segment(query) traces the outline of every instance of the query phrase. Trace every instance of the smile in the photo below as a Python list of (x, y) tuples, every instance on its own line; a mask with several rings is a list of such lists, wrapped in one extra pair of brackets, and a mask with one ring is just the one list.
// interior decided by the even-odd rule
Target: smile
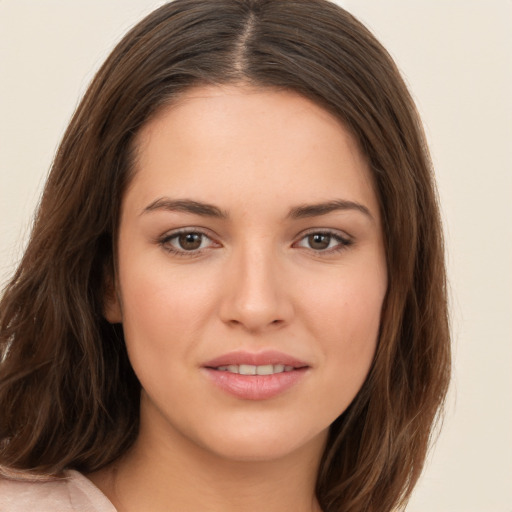
[(271, 375), (286, 372), (290, 372), (295, 369), (293, 366), (281, 364), (277, 364), (257, 365), (241, 364), (239, 365), (234, 365), (220, 366), (216, 368), (219, 371), (223, 371), (243, 375)]
[(215, 387), (235, 398), (245, 400), (268, 400), (283, 394), (303, 381), (312, 369), (311, 365), (288, 354), (278, 351), (268, 350), (257, 353), (253, 353), (245, 351), (236, 351), (224, 354), (203, 364), (202, 372)]

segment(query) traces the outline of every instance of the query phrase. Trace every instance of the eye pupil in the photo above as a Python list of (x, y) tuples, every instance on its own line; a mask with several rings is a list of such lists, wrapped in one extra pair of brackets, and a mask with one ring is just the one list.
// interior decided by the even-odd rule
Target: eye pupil
[(328, 248), (329, 244), (330, 244), (331, 236), (327, 234), (316, 233), (308, 236), (308, 240), (309, 246), (313, 249), (321, 250)]
[(185, 250), (195, 250), (200, 248), (202, 241), (202, 235), (199, 233), (186, 233), (179, 235), (178, 240), (180, 247)]

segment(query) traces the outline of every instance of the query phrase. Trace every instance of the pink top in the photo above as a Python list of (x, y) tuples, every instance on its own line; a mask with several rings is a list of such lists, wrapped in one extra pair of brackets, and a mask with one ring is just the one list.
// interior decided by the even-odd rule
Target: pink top
[(46, 481), (11, 480), (0, 477), (0, 512), (116, 512), (115, 508), (102, 492), (88, 479), (76, 470), (65, 471), (65, 479)]

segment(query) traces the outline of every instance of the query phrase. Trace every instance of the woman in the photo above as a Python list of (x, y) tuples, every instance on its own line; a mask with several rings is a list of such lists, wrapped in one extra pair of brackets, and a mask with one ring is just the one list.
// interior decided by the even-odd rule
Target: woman
[(4, 293), (0, 309), (2, 356), (0, 371), (0, 460), (5, 478), (0, 481), (0, 510), (58, 509), (110, 511), (211, 510), (388, 511), (405, 504), (421, 471), (432, 427), (445, 394), (449, 375), (449, 349), (441, 229), (429, 158), (415, 107), (391, 58), (369, 32), (344, 10), (324, 0), (177, 0), (156, 10), (127, 34), (98, 73), (73, 118), (57, 154), (24, 258)]

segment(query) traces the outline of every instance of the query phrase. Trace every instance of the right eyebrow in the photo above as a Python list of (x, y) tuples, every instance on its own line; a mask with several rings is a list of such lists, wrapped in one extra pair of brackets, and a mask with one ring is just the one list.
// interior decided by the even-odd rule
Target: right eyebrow
[(215, 206), (210, 204), (187, 199), (172, 199), (165, 196), (154, 201), (144, 208), (141, 214), (147, 213), (159, 210), (170, 211), (178, 211), (197, 215), (224, 219), (228, 217), (227, 213)]

